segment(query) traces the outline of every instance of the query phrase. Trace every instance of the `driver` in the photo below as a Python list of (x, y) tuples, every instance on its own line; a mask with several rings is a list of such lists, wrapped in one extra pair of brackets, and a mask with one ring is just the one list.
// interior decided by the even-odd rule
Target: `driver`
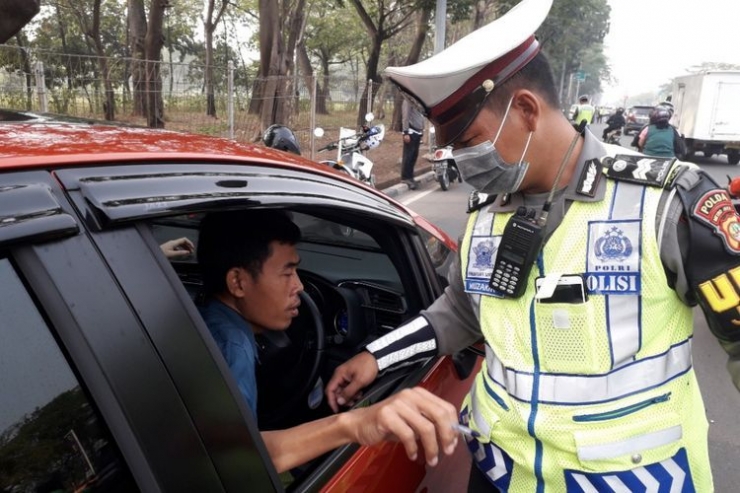
[[(303, 286), (296, 271), (300, 260), (296, 247), (301, 232), (285, 213), (272, 210), (212, 212), (202, 220), (198, 248), (198, 259), (202, 272), (206, 301), (200, 312), (233, 374), (239, 389), (255, 417), (258, 399), (255, 372), (258, 356), (255, 334), (261, 334), (269, 338), (286, 337), (284, 333), (298, 313)], [(342, 445), (353, 443), (369, 445), (386, 440), (397, 440), (402, 442), (410, 459), (415, 461), (421, 441), (426, 463), (436, 466), (440, 449), (451, 455), (457, 443), (457, 435), (450, 424), (458, 422), (454, 406), (422, 388), (405, 390), (375, 405), (312, 421), (289, 429), (261, 432), (267, 449), (278, 472), (289, 470)]]

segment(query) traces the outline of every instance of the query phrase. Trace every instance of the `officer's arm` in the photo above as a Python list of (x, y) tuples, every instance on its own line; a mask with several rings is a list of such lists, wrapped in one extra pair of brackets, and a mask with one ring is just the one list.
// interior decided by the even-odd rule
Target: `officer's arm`
[(740, 283), (740, 242), (734, 238), (739, 238), (740, 223), (727, 192), (698, 168), (691, 167), (680, 174), (674, 182), (676, 191), (664, 194), (667, 206), (662, 208), (663, 214), (659, 219), (661, 256), (670, 285), (684, 302), (691, 306), (700, 305), (709, 327), (730, 357), (727, 366), (736, 387), (740, 390)]
[(470, 299), (464, 290), (458, 255), (448, 271), (448, 285), (444, 292), (428, 309), (421, 312), (418, 316), (387, 335), (378, 339), (366, 347), (375, 356), (380, 371), (392, 366), (402, 366), (436, 354), (451, 354), (479, 341), (482, 336)]

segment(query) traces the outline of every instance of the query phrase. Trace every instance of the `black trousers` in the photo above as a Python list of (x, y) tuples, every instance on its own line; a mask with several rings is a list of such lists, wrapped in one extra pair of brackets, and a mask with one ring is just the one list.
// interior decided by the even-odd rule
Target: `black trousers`
[(498, 493), (499, 491), (489, 480), (481, 470), (473, 462), (471, 465), (467, 493)]
[(404, 142), (403, 146), (402, 163), (401, 176), (402, 180), (414, 180), (414, 167), (418, 158), (419, 150), (421, 139), (421, 134), (412, 133), (409, 134), (410, 140), (408, 143)]

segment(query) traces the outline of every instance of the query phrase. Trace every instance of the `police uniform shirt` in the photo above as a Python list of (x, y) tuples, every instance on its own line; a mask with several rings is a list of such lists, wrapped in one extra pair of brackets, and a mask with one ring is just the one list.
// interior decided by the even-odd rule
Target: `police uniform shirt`
[[(443, 296), (439, 297), (427, 310), (420, 313), (428, 321), (436, 336), (438, 352), (444, 354), (451, 354), (482, 339), (482, 335), (469, 293), (465, 293), (460, 264), (459, 254), (452, 264), (448, 273), (449, 284)], [(583, 147), (573, 176), (567, 187), (557, 192), (548, 218), (546, 237), (550, 235), (559, 225), (571, 201), (593, 202), (603, 200), (606, 188), (606, 177), (601, 177), (592, 197), (578, 192), (584, 169), (591, 160), (600, 159), (609, 153), (608, 147), (620, 154), (638, 154), (628, 149), (603, 144), (587, 130)], [(660, 208), (668, 214), (661, 242), (661, 259), (668, 275), (676, 287), (677, 294), (685, 302), (688, 285), (684, 272), (680, 244), (686, 244), (687, 238), (679, 219), (683, 209), (679, 199), (667, 190), (663, 193), (663, 205), (670, 199), (670, 206)], [(487, 209), (480, 212), (514, 212), (520, 204), (540, 210), (549, 193), (535, 194), (514, 193), (505, 202), (501, 196)], [(697, 175), (689, 170), (683, 178), (689, 180)], [(659, 215), (656, 219), (656, 228), (661, 219)]]

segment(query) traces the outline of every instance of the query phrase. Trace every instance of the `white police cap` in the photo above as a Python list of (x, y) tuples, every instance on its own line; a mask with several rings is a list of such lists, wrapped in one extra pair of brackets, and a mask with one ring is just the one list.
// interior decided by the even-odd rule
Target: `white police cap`
[(398, 87), (435, 125), (439, 145), (448, 145), (458, 137), (474, 119), (487, 95), (498, 85), (520, 70), (539, 53), (539, 45), (533, 34), (545, 19), (554, 0), (523, 0), (503, 16), (466, 36), (439, 53), (421, 62), (410, 66), (386, 68), (383, 75)]

